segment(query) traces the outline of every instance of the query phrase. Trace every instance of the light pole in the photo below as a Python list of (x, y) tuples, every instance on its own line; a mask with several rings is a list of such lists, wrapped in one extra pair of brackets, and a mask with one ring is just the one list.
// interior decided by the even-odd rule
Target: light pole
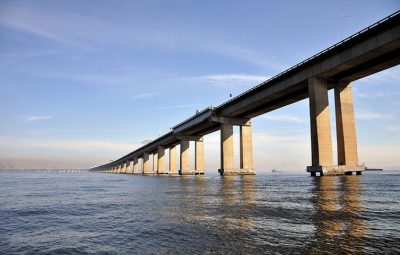
[(344, 39), (343, 34), (343, 26), (342, 22), (343, 24), (342, 19), (343, 17), (346, 18), (350, 17), (346, 14), (344, 13), (340, 13), (342, 14), (339, 14), (340, 23), (341, 33), (341, 37), (342, 41)]

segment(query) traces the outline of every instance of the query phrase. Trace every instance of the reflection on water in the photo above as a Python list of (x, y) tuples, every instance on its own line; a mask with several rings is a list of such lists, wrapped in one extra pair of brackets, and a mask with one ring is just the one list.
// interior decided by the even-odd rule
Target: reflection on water
[(343, 253), (357, 253), (362, 251), (363, 245), (363, 237), (368, 234), (367, 229), (363, 220), (359, 213), (363, 208), (360, 196), (362, 191), (360, 187), (361, 176), (324, 176), (322, 177), (313, 179), (314, 185), (312, 201), (316, 210), (313, 219), (316, 230), (315, 237), (314, 249), (319, 250), (328, 250)]
[(254, 203), (254, 196), (252, 195), (254, 191), (254, 176), (246, 176), (240, 177), (226, 176), (228, 177), (221, 178), (219, 184), (219, 206), (223, 212), (218, 221), (218, 227), (220, 232), (227, 232), (236, 229), (242, 230), (250, 228), (252, 224), (252, 218), (250, 212)]
[(321, 254), (361, 253), (400, 254), (400, 195), (400, 173), (366, 174), (362, 176), (322, 177), (311, 178), (302, 174), (274, 174), (251, 176), (186, 176), (182, 177), (129, 175), (41, 173), (0, 173), (0, 254), (272, 254)]

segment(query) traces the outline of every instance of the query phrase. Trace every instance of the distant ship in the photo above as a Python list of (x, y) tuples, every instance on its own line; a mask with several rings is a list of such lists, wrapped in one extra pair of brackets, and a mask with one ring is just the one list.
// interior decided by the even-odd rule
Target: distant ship
[(274, 173), (277, 172), (282, 172), (280, 171), (279, 171), (274, 168), (270, 171)]
[(370, 168), (366, 167), (365, 166), (364, 171), (383, 171), (383, 169), (375, 168)]

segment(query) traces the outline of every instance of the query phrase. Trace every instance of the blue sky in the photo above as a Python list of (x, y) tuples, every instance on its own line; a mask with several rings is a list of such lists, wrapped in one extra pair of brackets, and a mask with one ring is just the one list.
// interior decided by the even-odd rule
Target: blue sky
[[(341, 37), (340, 19), (342, 19), (343, 36), (348, 36), (398, 10), (400, 5), (397, 1), (170, 1), (10, 1), (0, 0), (0, 167), (32, 168), (55, 167), (63, 168), (88, 167), (117, 158), (140, 146), (143, 140), (153, 139), (169, 131), (170, 127), (209, 105), (217, 105), (229, 99), (229, 93), (236, 95), (339, 41)], [(360, 164), (364, 162), (369, 166), (400, 166), (400, 67), (396, 67), (353, 83)], [(308, 99), (254, 119), (253, 124), (256, 171), (268, 171), (272, 168), (302, 171), (311, 161)], [(219, 132), (205, 136), (206, 148), (206, 168), (212, 171), (219, 168)], [(331, 118), (334, 126), (333, 100), (331, 91)]]

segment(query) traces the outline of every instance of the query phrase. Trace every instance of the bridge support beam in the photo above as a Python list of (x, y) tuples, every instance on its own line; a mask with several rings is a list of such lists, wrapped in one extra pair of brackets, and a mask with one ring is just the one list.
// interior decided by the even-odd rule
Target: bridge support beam
[(308, 83), (310, 114), (311, 137), (312, 165), (306, 168), (308, 172), (320, 172), (320, 176), (324, 174), (324, 172), (329, 172), (333, 165), (331, 132), (330, 119), (329, 105), (327, 85), (326, 81), (315, 78), (310, 78)]
[(162, 146), (158, 146), (158, 166), (157, 173), (160, 174), (166, 174), (165, 161), (165, 148)]
[(148, 153), (144, 153), (143, 156), (143, 174), (151, 174), (150, 170), (149, 161), (149, 155)]
[(180, 162), (180, 167), (179, 174), (182, 175), (193, 175), (194, 173), (194, 172), (190, 170), (190, 154), (189, 149), (190, 145), (190, 141), (186, 140), (181, 140)]
[(138, 158), (134, 158), (133, 161), (133, 169), (132, 173), (135, 174), (139, 173), (139, 160)]
[(251, 125), (248, 125), (244, 126), (240, 126), (240, 166), (242, 174), (254, 174), (253, 157), (253, 152), (252, 133), (252, 129)]
[(220, 141), (221, 146), (220, 151), (221, 149), (221, 168), (217, 171), (222, 175), (228, 175), (233, 172), (234, 172), (234, 152), (233, 131), (233, 125), (227, 124), (221, 124), (221, 136), (220, 134), (221, 143)]
[(353, 102), (352, 87), (351, 83), (347, 82), (340, 82), (334, 87), (335, 101), (336, 125), (337, 139), (338, 165), (344, 167), (344, 173), (352, 173), (352, 171), (362, 171), (364, 168), (364, 166), (358, 164), (358, 157), (357, 144)]
[(202, 138), (195, 141), (195, 174), (203, 174), (205, 173), (204, 162), (204, 142), (203, 138)]
[(177, 175), (178, 173), (177, 167), (176, 154), (176, 147), (175, 145), (169, 148), (169, 174), (172, 175)]
[(130, 161), (128, 161), (124, 163), (125, 165), (124, 170), (125, 168), (125, 173), (130, 173), (131, 169), (130, 171)]
[(156, 152), (154, 153), (153, 154), (153, 174), (157, 174), (158, 166), (158, 153)]
[(128, 172), (128, 173), (133, 174), (133, 168), (132, 164), (133, 160), (131, 160), (127, 162), (128, 166), (128, 170), (127, 168)]

